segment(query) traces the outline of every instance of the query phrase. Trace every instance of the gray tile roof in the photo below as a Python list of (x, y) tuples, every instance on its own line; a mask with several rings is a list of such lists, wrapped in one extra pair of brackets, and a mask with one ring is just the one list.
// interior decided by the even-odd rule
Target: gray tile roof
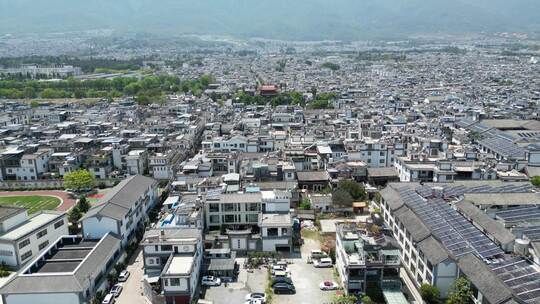
[(501, 244), (507, 244), (512, 242), (516, 239), (515, 235), (506, 229), (504, 227), (502, 224), (496, 221), (491, 218), (485, 213), (468, 201), (460, 201), (454, 205), (464, 214), (475, 223), (481, 226), (488, 234), (492, 236)]
[(120, 247), (120, 239), (109, 233), (100, 241), (89, 255), (81, 263), (74, 273), (67, 273), (63, 274), (55, 273), (40, 273), (37, 275), (24, 275), (18, 274), (10, 281), (5, 284), (0, 290), (0, 294), (41, 293), (48, 293), (53, 292), (57, 293), (66, 292), (83, 292), (88, 283), (88, 279), (94, 280), (103, 266), (115, 253)]
[(419, 242), (429, 236), (431, 233), (429, 228), (427, 228), (421, 220), (414, 212), (408, 209), (400, 213), (396, 216), (410, 234), (411, 234), (413, 241)]
[(140, 175), (135, 175), (122, 181), (112, 189), (101, 199), (99, 204), (91, 208), (81, 219), (81, 221), (89, 217), (100, 216), (109, 217), (118, 220), (123, 220), (125, 216), (129, 211), (129, 210), (146, 191), (157, 183), (154, 179)]
[(458, 265), (460, 269), (477, 289), (483, 294), (490, 303), (495, 304), (500, 304), (512, 299), (512, 292), (497, 276), (485, 263), (474, 255), (469, 253), (469, 254), (462, 256), (458, 261)]
[(404, 205), (404, 203), (400, 195), (394, 188), (389, 185), (389, 186), (380, 191), (381, 196), (389, 206), (390, 210), (394, 210), (398, 209)]
[(432, 265), (436, 265), (450, 258), (449, 254), (442, 244), (433, 237), (431, 236), (423, 240), (418, 243), (418, 247), (427, 259)]

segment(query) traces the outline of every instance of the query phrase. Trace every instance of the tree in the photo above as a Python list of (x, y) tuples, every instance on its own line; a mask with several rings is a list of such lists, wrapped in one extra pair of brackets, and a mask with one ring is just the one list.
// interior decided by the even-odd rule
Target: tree
[(420, 288), (420, 293), (423, 300), (428, 304), (439, 304), (440, 302), (440, 292), (438, 288), (429, 284), (423, 283)]
[(462, 277), (455, 280), (449, 292), (449, 296), (446, 303), (449, 304), (465, 304), (469, 303), (472, 293), (468, 279)]
[(300, 204), (299, 207), (299, 209), (304, 210), (310, 210), (311, 208), (310, 200), (308, 198), (304, 198)]
[(95, 178), (89, 171), (84, 169), (79, 170), (68, 173), (64, 176), (64, 187), (67, 189), (73, 189), (77, 191), (84, 189), (93, 188), (95, 184)]
[(534, 186), (539, 187), (540, 187), (540, 176), (534, 176), (533, 178), (532, 176), (531, 182)]
[(332, 193), (332, 202), (334, 206), (336, 206), (351, 207), (352, 205), (353, 199), (349, 193), (348, 192), (341, 189), (338, 189)]
[(68, 220), (71, 224), (76, 225), (82, 216), (83, 215), (81, 211), (79, 210), (78, 206), (75, 206), (69, 211), (68, 216)]
[(366, 193), (364, 187), (358, 183), (352, 180), (341, 180), (338, 185), (338, 189), (341, 189), (349, 193), (354, 200), (361, 200), (365, 199)]
[(85, 196), (81, 196), (77, 205), (79, 210), (83, 213), (86, 213), (90, 208), (91, 207), (86, 197)]
[(361, 299), (361, 303), (364, 304), (375, 304), (373, 300), (368, 296), (366, 295), (365, 297), (364, 295)]
[(337, 293), (333, 295), (332, 299), (332, 303), (335, 304), (353, 304), (357, 302), (357, 297), (354, 295), (352, 295), (338, 294)]

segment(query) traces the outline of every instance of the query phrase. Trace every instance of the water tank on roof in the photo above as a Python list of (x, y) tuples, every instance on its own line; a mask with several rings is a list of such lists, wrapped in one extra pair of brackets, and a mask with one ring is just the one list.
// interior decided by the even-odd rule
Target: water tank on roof
[(516, 254), (525, 255), (527, 254), (530, 242), (529, 240), (521, 239), (517, 239), (515, 240), (514, 251)]

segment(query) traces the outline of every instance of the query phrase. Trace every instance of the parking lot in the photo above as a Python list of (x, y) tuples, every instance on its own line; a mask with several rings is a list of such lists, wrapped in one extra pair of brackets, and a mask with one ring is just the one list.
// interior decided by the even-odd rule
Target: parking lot
[[(331, 298), (335, 291), (320, 291), (319, 286), (320, 282), (324, 280), (333, 280), (333, 268), (316, 268), (311, 264), (306, 263), (307, 257), (312, 249), (319, 249), (319, 243), (306, 238), (303, 248), (301, 256), (286, 259), (292, 262), (289, 266), (292, 275), (291, 277), (296, 289), (296, 294), (290, 295), (275, 295), (272, 303), (277, 304), (314, 304), (331, 303)], [(241, 266), (244, 264), (242, 259), (238, 259), (238, 264), (241, 265), (237, 282), (223, 284), (220, 286), (207, 288), (204, 299), (211, 300), (216, 304), (226, 304), (245, 303), (244, 299), (247, 294), (251, 292), (264, 292), (267, 282), (267, 269), (263, 267), (249, 272)]]

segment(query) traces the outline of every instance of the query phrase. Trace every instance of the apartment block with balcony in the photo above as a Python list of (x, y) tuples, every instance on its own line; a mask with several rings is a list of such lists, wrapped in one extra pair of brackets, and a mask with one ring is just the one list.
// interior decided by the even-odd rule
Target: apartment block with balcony
[(367, 289), (376, 286), (382, 289), (395, 289), (399, 290), (401, 286), (399, 275), (400, 271), (400, 260), (399, 245), (395, 239), (387, 232), (383, 232), (381, 228), (374, 224), (361, 222), (357, 223), (340, 222), (336, 224), (336, 267), (341, 279), (341, 284), (346, 292), (349, 294), (365, 293)]

